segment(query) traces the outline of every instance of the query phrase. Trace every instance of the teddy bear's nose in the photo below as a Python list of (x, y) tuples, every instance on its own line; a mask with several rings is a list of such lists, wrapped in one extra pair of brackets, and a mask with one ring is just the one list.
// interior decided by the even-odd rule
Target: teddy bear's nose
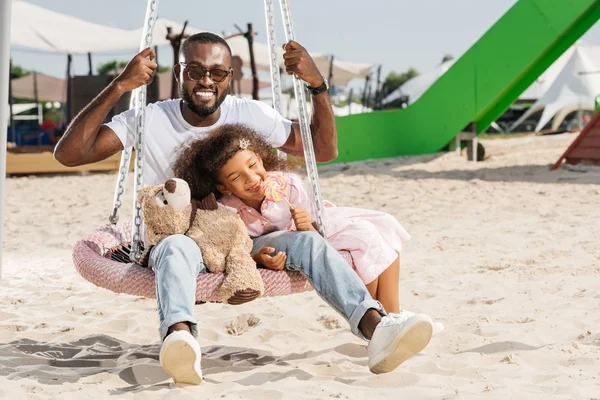
[(177, 186), (177, 182), (173, 179), (168, 179), (165, 184), (164, 187), (169, 193), (175, 193)]

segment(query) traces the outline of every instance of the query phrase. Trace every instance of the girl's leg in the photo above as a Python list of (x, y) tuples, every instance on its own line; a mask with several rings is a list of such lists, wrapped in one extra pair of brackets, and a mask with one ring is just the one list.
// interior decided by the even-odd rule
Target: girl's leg
[(366, 284), (366, 287), (370, 294), (373, 299), (377, 299), (378, 289), (378, 285), (379, 277), (377, 278), (368, 284)]
[[(381, 274), (375, 282), (378, 282), (376, 286), (376, 296), (372, 297), (380, 302), (388, 313), (399, 313), (400, 308), (399, 303), (399, 286), (400, 264), (400, 256), (398, 256), (394, 262)], [(370, 283), (367, 287), (371, 293), (369, 287)]]

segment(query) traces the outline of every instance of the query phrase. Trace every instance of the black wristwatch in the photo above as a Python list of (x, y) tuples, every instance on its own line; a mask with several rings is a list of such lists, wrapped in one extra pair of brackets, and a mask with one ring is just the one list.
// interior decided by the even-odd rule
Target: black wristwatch
[(329, 86), (327, 79), (323, 77), (323, 84), (315, 88), (311, 87), (307, 85), (307, 89), (311, 92), (312, 96), (318, 95), (319, 94), (323, 92), (328, 90)]

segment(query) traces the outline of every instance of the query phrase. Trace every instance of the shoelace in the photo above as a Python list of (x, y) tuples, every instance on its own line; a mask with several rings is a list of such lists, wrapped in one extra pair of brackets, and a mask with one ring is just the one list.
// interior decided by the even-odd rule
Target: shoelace
[[(393, 318), (398, 319), (402, 322), (403, 322), (412, 317), (416, 315), (416, 313), (406, 310), (400, 310), (400, 314), (392, 313), (388, 313), (388, 317), (389, 316)], [(433, 320), (433, 333), (434, 335), (442, 331), (444, 331), (445, 327), (444, 327), (443, 323), (439, 322), (440, 321)]]
[(383, 326), (395, 325), (400, 324), (406, 321), (410, 318), (416, 314), (408, 312), (402, 312), (402, 310), (399, 314), (393, 313), (388, 313), (388, 315), (383, 317), (380, 323)]

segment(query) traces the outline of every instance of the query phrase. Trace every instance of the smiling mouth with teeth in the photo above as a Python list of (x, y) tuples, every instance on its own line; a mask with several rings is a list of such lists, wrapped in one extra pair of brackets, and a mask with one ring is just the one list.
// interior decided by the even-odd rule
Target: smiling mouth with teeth
[(195, 94), (199, 97), (207, 99), (214, 97), (215, 93), (211, 91), (196, 91)]

